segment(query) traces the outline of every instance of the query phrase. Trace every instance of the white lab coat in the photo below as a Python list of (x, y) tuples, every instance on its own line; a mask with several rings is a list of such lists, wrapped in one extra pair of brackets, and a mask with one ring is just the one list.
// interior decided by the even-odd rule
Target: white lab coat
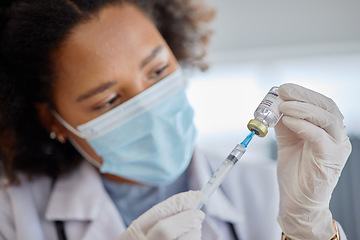
[[(58, 239), (53, 220), (61, 220), (65, 222), (65, 229), (68, 240), (80, 239), (85, 240), (114, 239), (125, 230), (124, 224), (115, 206), (104, 188), (98, 171), (88, 163), (84, 161), (79, 168), (56, 181), (53, 187), (49, 177), (37, 177), (30, 181), (21, 174), (21, 186), (13, 186), (0, 190), (0, 240), (43, 240)], [(225, 221), (233, 223), (235, 231), (242, 240), (280, 240), (281, 231), (276, 221), (279, 200), (275, 168), (275, 162), (260, 163), (253, 163), (243, 160), (236, 165), (219, 190), (214, 193), (204, 210), (207, 214), (203, 224), (203, 239), (210, 240), (223, 239), (217, 221)], [(207, 181), (211, 174), (210, 169), (216, 169), (223, 160), (215, 156), (208, 157), (203, 152), (196, 150), (190, 166), (190, 189), (200, 189)]]

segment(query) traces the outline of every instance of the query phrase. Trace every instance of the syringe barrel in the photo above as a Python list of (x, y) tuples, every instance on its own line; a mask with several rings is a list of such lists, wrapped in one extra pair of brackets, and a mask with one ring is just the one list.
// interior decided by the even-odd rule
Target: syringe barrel
[(245, 146), (241, 144), (237, 144), (236, 146), (228, 156), (227, 159), (233, 161), (234, 163), (235, 164), (242, 156), (245, 152), (246, 150)]
[(245, 153), (246, 149), (244, 145), (240, 144), (238, 144), (232, 151), (225, 160), (222, 164), (216, 171), (202, 189), (201, 192), (202, 196), (201, 198), (201, 202), (198, 207), (199, 210), (204, 204), (205, 204), (209, 201), (208, 200), (213, 193), (219, 186), (222, 183), (229, 172), (235, 164), (242, 156)]

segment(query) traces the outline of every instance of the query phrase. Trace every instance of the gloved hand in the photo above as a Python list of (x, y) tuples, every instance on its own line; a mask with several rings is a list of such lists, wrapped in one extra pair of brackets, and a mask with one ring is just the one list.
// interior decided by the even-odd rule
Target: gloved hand
[(132, 223), (123, 234), (120, 235), (117, 240), (171, 240), (176, 239), (201, 240), (201, 225), (204, 218), (204, 212), (195, 209), (200, 200), (200, 191), (189, 191), (175, 195), (156, 205), (136, 219)]
[(330, 99), (318, 93), (294, 84), (285, 84), (279, 87), (279, 95), (284, 101), (280, 106), (280, 110), (284, 115), (275, 128), (278, 145), (278, 160), (277, 171), (280, 190), (280, 209), (278, 217), (278, 221), (285, 235), (293, 240), (300, 239), (319, 239), (323, 240), (330, 239), (335, 233), (332, 224), (332, 216), (328, 206), (332, 192), (336, 185), (344, 165), (351, 151), (351, 146), (343, 122), (343, 116), (334, 102)]

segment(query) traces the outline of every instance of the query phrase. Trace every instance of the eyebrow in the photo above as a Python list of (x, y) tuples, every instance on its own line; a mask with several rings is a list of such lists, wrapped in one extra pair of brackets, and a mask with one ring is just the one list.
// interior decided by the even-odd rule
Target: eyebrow
[(159, 46), (155, 48), (150, 54), (150, 55), (145, 58), (140, 64), (139, 68), (141, 69), (146, 66), (149, 62), (153, 60), (162, 49), (163, 51), (163, 46)]
[[(80, 102), (93, 96), (106, 90), (111, 87), (115, 85), (117, 83), (114, 81), (109, 81), (111, 82), (107, 82), (100, 85), (79, 96), (76, 100), (78, 102)], [(150, 62), (157, 56), (159, 52), (163, 50), (163, 46), (158, 46), (151, 52), (149, 56), (148, 56), (140, 63), (139, 68), (141, 69), (147, 65)]]
[(115, 85), (116, 83), (116, 81), (108, 81), (110, 82), (106, 82), (92, 89), (91, 89), (85, 93), (79, 96), (76, 100), (78, 102), (82, 101), (91, 97), (106, 90), (111, 87)]

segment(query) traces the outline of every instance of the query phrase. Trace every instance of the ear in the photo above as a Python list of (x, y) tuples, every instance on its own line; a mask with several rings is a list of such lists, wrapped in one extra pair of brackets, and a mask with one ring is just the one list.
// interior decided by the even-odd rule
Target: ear
[(35, 103), (35, 109), (36, 107), (38, 113), (38, 117), (42, 125), (47, 131), (50, 135), (50, 133), (54, 135), (54, 137), (56, 137), (59, 142), (64, 143), (65, 143), (67, 137), (67, 133), (65, 128), (55, 117), (46, 103), (42, 103), (38, 102), (39, 103)]

